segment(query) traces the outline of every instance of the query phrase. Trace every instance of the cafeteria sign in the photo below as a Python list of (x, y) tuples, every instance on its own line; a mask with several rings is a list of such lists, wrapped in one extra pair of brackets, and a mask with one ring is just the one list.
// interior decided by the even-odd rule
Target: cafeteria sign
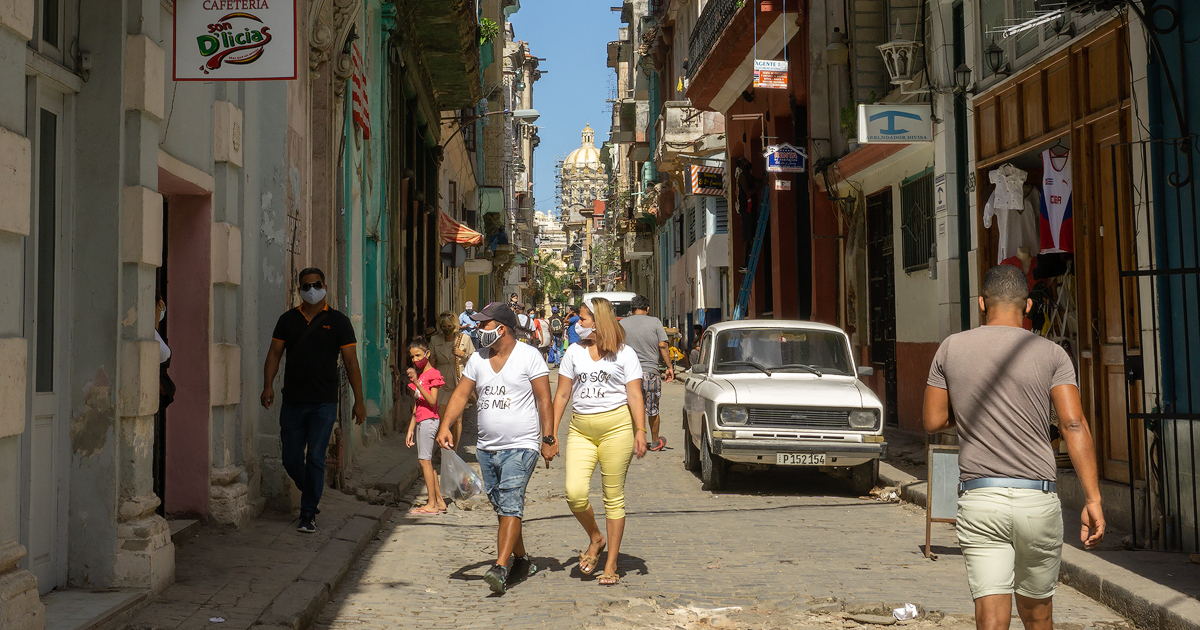
[(725, 170), (723, 166), (712, 166), (690, 165), (690, 194), (710, 196), (723, 196), (725, 192), (724, 174)]
[(173, 78), (177, 81), (205, 81), (290, 80), (296, 78), (296, 0), (176, 0), (174, 7), (174, 53)]
[(772, 88), (788, 88), (788, 62), (783, 60), (759, 60), (754, 60), (753, 87)]
[(768, 146), (764, 155), (767, 160), (767, 171), (773, 173), (802, 173), (806, 172), (808, 157), (806, 150), (801, 147), (796, 147), (787, 143)]

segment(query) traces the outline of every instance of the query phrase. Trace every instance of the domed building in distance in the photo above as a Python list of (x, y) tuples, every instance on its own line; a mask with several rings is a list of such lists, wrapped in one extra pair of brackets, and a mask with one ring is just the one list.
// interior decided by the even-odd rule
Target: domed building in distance
[(582, 130), (580, 147), (571, 152), (564, 160), (561, 172), (562, 198), (561, 216), (563, 221), (569, 223), (582, 223), (586, 217), (591, 216), (594, 200), (605, 200), (608, 179), (605, 167), (600, 158), (600, 153), (594, 143), (595, 131), (588, 125)]

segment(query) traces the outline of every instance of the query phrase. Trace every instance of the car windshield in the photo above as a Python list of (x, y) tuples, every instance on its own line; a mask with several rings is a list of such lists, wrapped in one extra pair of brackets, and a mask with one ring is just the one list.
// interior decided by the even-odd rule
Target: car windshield
[(723, 331), (715, 338), (713, 373), (740, 373), (801, 372), (822, 375), (853, 375), (854, 371), (847, 349), (844, 336), (839, 332), (785, 328), (752, 328)]
[(630, 301), (613, 301), (611, 302), (615, 315), (622, 318), (631, 315), (632, 310)]

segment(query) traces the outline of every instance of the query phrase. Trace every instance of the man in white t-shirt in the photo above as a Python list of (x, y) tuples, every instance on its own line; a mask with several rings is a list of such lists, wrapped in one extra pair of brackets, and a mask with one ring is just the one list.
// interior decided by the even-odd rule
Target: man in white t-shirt
[[(472, 390), (477, 394), (478, 426), (477, 456), (486, 491), (499, 520), (497, 560), (483, 577), (494, 593), (505, 593), (510, 576), (514, 581), (526, 578), (538, 570), (527, 555), (521, 531), (526, 488), (545, 444), (553, 444), (552, 406), (547, 366), (539, 351), (531, 345), (518, 342), (515, 333), (519, 325), (516, 314), (505, 304), (492, 303), (472, 316), (479, 324), (478, 333), (481, 349), (469, 358), (442, 421), (436, 441), (446, 449), (454, 448), (451, 428), (460, 419)], [(514, 554), (516, 558), (509, 567), (509, 560)], [(552, 441), (544, 442), (543, 434)]]

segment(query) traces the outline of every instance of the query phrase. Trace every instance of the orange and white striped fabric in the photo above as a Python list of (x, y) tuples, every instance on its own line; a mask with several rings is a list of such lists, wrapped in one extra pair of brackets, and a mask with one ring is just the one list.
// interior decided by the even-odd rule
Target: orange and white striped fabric
[(470, 229), (457, 221), (444, 211), (439, 211), (438, 231), (443, 244), (458, 243), (467, 246), (480, 246), (483, 242), (482, 234)]

